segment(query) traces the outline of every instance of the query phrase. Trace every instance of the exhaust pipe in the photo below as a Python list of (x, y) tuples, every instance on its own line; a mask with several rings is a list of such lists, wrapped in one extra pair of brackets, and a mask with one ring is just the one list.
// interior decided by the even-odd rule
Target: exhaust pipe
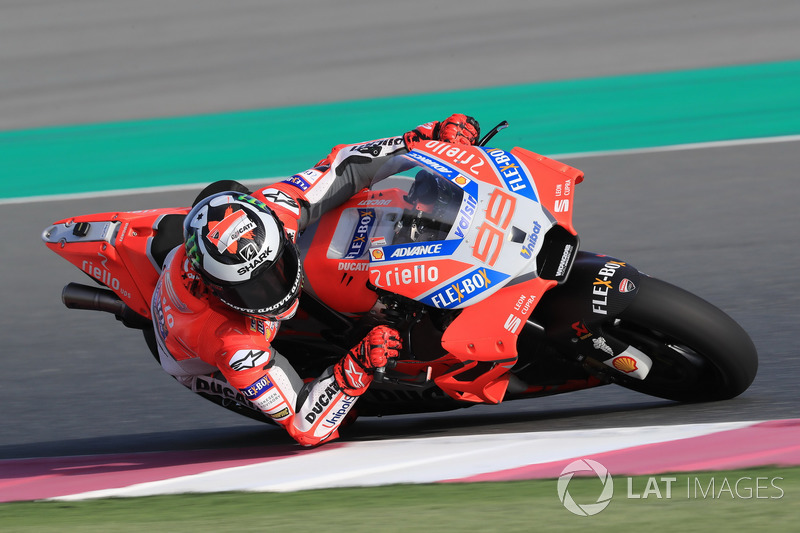
[(134, 311), (129, 307), (111, 290), (70, 282), (62, 289), (62, 301), (67, 308), (76, 309), (100, 311), (112, 314), (126, 326), (135, 329), (145, 329), (153, 326), (150, 320)]

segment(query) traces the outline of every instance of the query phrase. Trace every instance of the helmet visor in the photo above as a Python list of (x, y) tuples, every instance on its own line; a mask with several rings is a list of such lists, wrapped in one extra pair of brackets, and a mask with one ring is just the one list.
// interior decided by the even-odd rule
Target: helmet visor
[(292, 242), (286, 242), (278, 258), (271, 264), (256, 272), (249, 280), (239, 283), (223, 286), (214, 283), (210, 283), (211, 290), (223, 303), (241, 312), (258, 315), (275, 316), (280, 315), (290, 308), (299, 294), (302, 278), (302, 272), (297, 247)]

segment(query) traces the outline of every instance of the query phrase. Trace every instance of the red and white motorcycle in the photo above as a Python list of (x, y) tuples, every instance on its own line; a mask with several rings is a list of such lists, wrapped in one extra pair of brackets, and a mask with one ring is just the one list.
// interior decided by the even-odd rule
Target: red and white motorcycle
[[(393, 367), (380, 369), (372, 386), (358, 403), (360, 416), (436, 411), (561, 393), (613, 383), (653, 396), (681, 401), (725, 400), (741, 394), (753, 382), (758, 366), (756, 349), (746, 332), (724, 312), (689, 292), (644, 274), (623, 260), (581, 250), (572, 219), (576, 186), (584, 180), (581, 170), (518, 147), (508, 151), (483, 146), (502, 125), (471, 147), (432, 141), (390, 160), (374, 178), (372, 185), (324, 216), (299, 237), (305, 273), (300, 312), (282, 325), (274, 346), (291, 361), (302, 377), (316, 377), (376, 324), (389, 324), (404, 335), (404, 349)], [(188, 207), (77, 216), (56, 222), (42, 233), (46, 245), (104, 287), (67, 284), (62, 297), (68, 307), (112, 312), (127, 326), (141, 328), (152, 351), (154, 344), (149, 303), (166, 253), (182, 242), (182, 222)], [(230, 409), (253, 418), (268, 420), (235, 389), (221, 387), (211, 380), (203, 396)]]

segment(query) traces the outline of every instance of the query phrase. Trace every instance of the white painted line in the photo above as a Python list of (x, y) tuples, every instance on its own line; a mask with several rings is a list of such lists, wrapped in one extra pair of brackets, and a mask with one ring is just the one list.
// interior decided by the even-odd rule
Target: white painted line
[(746, 427), (758, 422), (740, 422), (619, 428), (441, 437), (346, 443), (344, 446), (318, 449), (313, 452), (249, 465), (222, 469), (160, 481), (137, 484), (121, 488), (93, 491), (55, 498), (59, 500), (75, 500), (109, 497), (128, 497), (166, 494), (235, 491), (282, 492), (323, 488), (384, 485), (402, 483), (429, 483), (591, 455), (631, 447), (695, 437)]
[(800, 141), (800, 135), (782, 136), (745, 139), (739, 139), (720, 141), (715, 141), (670, 145), (644, 148), (581, 152), (550, 155), (548, 157), (555, 159), (569, 159), (610, 156), (643, 154), (690, 150), (695, 150), (765, 144), (774, 144)]
[[(106, 197), (129, 196), (141, 194), (152, 194), (186, 190), (191, 190), (198, 193), (210, 183), (206, 182), (200, 183), (167, 186), (147, 187), (132, 189), (121, 189), (102, 191), (44, 196), (36, 196), (2, 199), (0, 199), (0, 205), (11, 204), (16, 204), (35, 203), (47, 201), (63, 201), (87, 199)], [(264, 186), (270, 183), (285, 179), (285, 177), (270, 177), (245, 180), (239, 180), (244, 185)]]
[[(752, 145), (796, 142), (800, 141), (800, 135), (782, 136), (682, 144), (645, 148), (557, 154), (548, 155), (548, 157), (559, 160), (566, 159), (644, 154), (676, 151), (693, 150)], [(4, 199), (0, 199), (0, 205), (19, 204), (48, 201), (64, 201), (105, 197), (160, 193), (187, 190), (194, 190), (198, 192), (209, 183), (190, 184), (115, 190), (46, 196), (34, 196)], [(289, 176), (283, 177), (270, 177), (241, 180), (244, 185), (252, 185), (261, 186), (284, 179)]]

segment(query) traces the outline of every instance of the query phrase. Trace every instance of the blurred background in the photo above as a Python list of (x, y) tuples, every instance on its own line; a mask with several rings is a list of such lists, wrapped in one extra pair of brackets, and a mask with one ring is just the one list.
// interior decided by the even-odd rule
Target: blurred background
[[(5, 0), (0, 6), (0, 130), (253, 109), (577, 78), (797, 59), (800, 6), (792, 0), (681, 0), (670, 2), (655, 0), (462, 0), (389, 2), (304, 0), (288, 2), (277, 0), (141, 0), (134, 3), (117, 0)], [(384, 110), (388, 113), (413, 114), (413, 110)]]
[[(797, 142), (708, 147), (696, 150), (578, 156), (575, 152), (800, 133), (797, 105), (789, 106), (800, 57), (800, 3), (792, 0), (545, 0), (343, 1), (212, 0), (5, 0), (0, 3), (0, 184), (6, 198), (200, 182), (225, 177), (254, 180), (306, 169), (336, 144), (396, 134), (457, 111), (476, 115), (486, 130), (504, 118), (513, 125), (493, 143), (505, 149), (516, 145), (562, 158), (586, 172), (587, 181), (579, 187), (575, 220), (584, 248), (622, 257), (643, 270), (700, 294), (731, 314), (751, 333), (762, 356), (761, 372), (752, 388), (736, 400), (708, 405), (678, 405), (611, 388), (526, 403), (477, 408), (450, 414), (359, 421), (351, 439), (793, 417), (800, 407), (794, 390), (800, 374), (795, 338), (798, 312), (796, 181)], [(109, 317), (66, 310), (59, 301), (61, 286), (84, 277), (41, 245), (39, 234), (52, 221), (76, 214), (189, 204), (193, 189), (81, 198), (17, 200), (0, 204), (0, 220), (8, 234), (0, 243), (4, 284), (0, 315), (0, 457), (289, 442), (282, 432), (241, 419), (182, 390), (153, 361), (137, 332), (124, 329)], [(703, 137), (707, 124), (724, 115), (713, 136)], [(642, 144), (641, 138), (667, 131), (671, 134)]]

